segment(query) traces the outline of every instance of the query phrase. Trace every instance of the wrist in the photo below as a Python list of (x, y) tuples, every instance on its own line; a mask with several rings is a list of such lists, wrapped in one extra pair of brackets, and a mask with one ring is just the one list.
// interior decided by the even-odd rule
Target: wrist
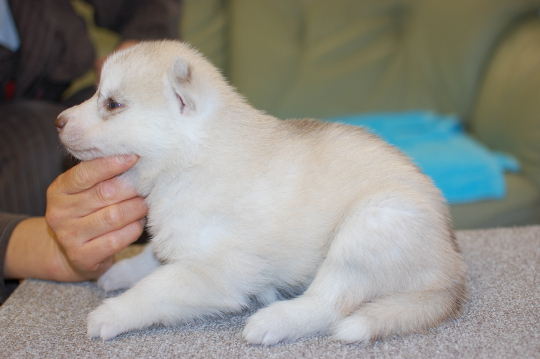
[(73, 270), (62, 252), (55, 238), (54, 234), (48, 226), (43, 217), (33, 217), (21, 221), (14, 229), (8, 244), (4, 266), (4, 272), (5, 278), (10, 279), (35, 278), (48, 280), (63, 281), (79, 281), (85, 279)]

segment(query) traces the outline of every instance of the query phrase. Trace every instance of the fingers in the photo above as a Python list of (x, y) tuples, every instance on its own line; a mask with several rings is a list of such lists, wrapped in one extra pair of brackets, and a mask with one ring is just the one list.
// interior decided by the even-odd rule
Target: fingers
[(126, 186), (126, 183), (115, 176), (114, 178), (101, 182), (93, 188), (81, 194), (81, 200), (88, 203), (93, 204), (99, 208), (120, 202), (121, 201), (138, 196), (138, 194), (135, 189), (130, 186)]
[(136, 197), (125, 201), (105, 207), (89, 215), (79, 224), (83, 233), (81, 233), (81, 237), (91, 239), (104, 235), (104, 234), (118, 230), (133, 222), (135, 222), (145, 217), (148, 209), (143, 199), (139, 197)]
[(137, 196), (135, 189), (128, 186), (116, 176), (133, 166), (138, 159), (135, 155), (118, 157), (102, 158), (80, 163), (56, 179), (47, 190), (47, 207), (46, 216), (47, 222), (55, 231), (69, 220), (73, 220), (84, 217), (106, 206), (124, 201)]
[(120, 229), (106, 234), (93, 240), (87, 244), (88, 250), (94, 252), (98, 256), (104, 258), (109, 257), (111, 253), (116, 254), (122, 251), (127, 246), (137, 240), (143, 233), (145, 221), (143, 220), (139, 220), (129, 224), (126, 226)]
[[(48, 219), (49, 225), (54, 232), (59, 243), (65, 250), (68, 257), (74, 252), (85, 246), (88, 242), (112, 232), (120, 230), (133, 223), (138, 222), (146, 216), (148, 209), (142, 197), (135, 197), (119, 203), (104, 207), (92, 213), (85, 216), (72, 218), (66, 217), (59, 218), (57, 224), (54, 219)], [(95, 256), (94, 261), (98, 262), (104, 259)], [(134, 241), (139, 237), (129, 238), (130, 243)], [(115, 252), (109, 252), (108, 257), (117, 253)], [(95, 253), (88, 253), (91, 258)]]
[(145, 217), (148, 210), (143, 198), (139, 197), (135, 189), (130, 187), (119, 175), (134, 165), (138, 158), (133, 155), (97, 159), (80, 163), (69, 171), (58, 177), (47, 192), (47, 208), (45, 219), (54, 236), (65, 261), (73, 271), (80, 274), (81, 278), (96, 278), (112, 264), (113, 256), (138, 238), (143, 230)]
[(136, 155), (125, 155), (123, 156), (116, 156), (91, 160), (82, 162), (58, 177), (57, 182), (58, 192), (69, 195), (79, 193), (93, 187), (97, 184), (120, 174), (133, 166), (137, 160)]
[(106, 271), (113, 264), (114, 254), (118, 253), (127, 246), (139, 238), (144, 229), (144, 220), (139, 220), (130, 223), (124, 227), (108, 233), (89, 241), (82, 246), (73, 250), (69, 255), (73, 267), (86, 279), (93, 279), (98, 277)]
[(72, 195), (63, 196), (56, 201), (52, 198), (49, 198), (49, 202), (58, 209), (62, 208), (70, 213), (70, 216), (83, 217), (93, 213), (98, 210), (111, 205), (119, 203), (138, 196), (138, 194), (134, 188), (127, 186), (125, 182), (117, 177), (112, 178), (104, 181), (85, 191)]

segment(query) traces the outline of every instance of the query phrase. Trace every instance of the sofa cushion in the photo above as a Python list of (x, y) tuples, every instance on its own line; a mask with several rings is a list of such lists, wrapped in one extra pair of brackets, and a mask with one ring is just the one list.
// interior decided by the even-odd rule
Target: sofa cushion
[(540, 223), (540, 192), (536, 186), (528, 179), (524, 175), (506, 173), (507, 195), (504, 200), (489, 200), (472, 203), (455, 205), (450, 205), (450, 211), (455, 229), (471, 229), (506, 226), (527, 225)]
[(492, 148), (510, 153), (519, 158), (523, 168), (523, 172), (532, 179), (540, 189), (540, 33), (540, 19), (536, 13), (528, 21), (520, 22), (501, 42), (486, 73), (485, 79), (479, 95), (478, 104), (470, 125), (471, 130), (482, 141)]
[(533, 1), (497, 0), (332, 0), (233, 0), (226, 2), (219, 0), (186, 0), (182, 33), (187, 41), (192, 43), (222, 68), (229, 79), (255, 106), (281, 118), (300, 117), (313, 117), (320, 118), (363, 112), (413, 109), (430, 109), (439, 112), (467, 116), (474, 102), (479, 80), (493, 46), (510, 23), (535, 5)]

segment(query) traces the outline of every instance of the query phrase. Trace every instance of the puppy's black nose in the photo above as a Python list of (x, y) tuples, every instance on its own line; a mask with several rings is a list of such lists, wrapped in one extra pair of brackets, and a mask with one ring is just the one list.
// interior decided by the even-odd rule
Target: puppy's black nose
[(56, 128), (59, 133), (63, 128), (64, 128), (67, 123), (67, 119), (63, 116), (60, 116), (56, 119), (55, 124)]

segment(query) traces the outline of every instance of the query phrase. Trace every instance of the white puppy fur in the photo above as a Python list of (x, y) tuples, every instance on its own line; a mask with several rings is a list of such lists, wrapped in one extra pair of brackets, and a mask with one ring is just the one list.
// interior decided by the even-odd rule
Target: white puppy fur
[(466, 297), (465, 266), (457, 247), (443, 199), (428, 177), (422, 174), (401, 152), (360, 128), (308, 120), (279, 120), (251, 107), (225, 80), (213, 65), (184, 43), (166, 41), (143, 43), (110, 56), (104, 67), (98, 91), (92, 99), (59, 115), (60, 140), (75, 157), (84, 160), (119, 154), (137, 154), (140, 158), (135, 166), (122, 176), (144, 196), (149, 207), (148, 226), (153, 238), (151, 246), (137, 258), (115, 264), (98, 282), (105, 290), (132, 287), (118, 297), (108, 299), (88, 317), (88, 335), (108, 340), (120, 334), (158, 324), (171, 325), (200, 317), (238, 312), (255, 305), (266, 305), (249, 318), (242, 335), (249, 343), (269, 345), (317, 333), (327, 333), (344, 342), (359, 342), (422, 330), (458, 315)]

